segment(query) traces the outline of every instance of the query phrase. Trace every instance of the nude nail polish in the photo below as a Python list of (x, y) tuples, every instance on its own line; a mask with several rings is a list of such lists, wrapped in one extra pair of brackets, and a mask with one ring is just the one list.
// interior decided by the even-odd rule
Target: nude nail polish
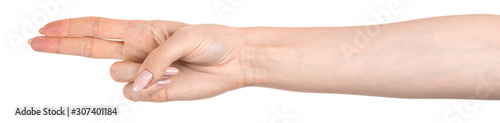
[(168, 68), (164, 74), (165, 75), (174, 75), (178, 73), (179, 71), (180, 70), (174, 67), (168, 67)]
[(159, 85), (166, 85), (170, 83), (171, 83), (171, 79), (166, 79), (168, 80), (161, 80), (156, 83)]
[(31, 45), (31, 41), (34, 39), (32, 38), (28, 40), (29, 45)]
[(144, 89), (144, 87), (148, 85), (153, 78), (153, 74), (149, 71), (145, 69), (145, 70), (142, 71), (137, 77), (134, 82), (133, 86), (133, 90), (135, 91), (139, 91), (143, 89)]
[(42, 34), (43, 34), (43, 27), (39, 29), (39, 33)]

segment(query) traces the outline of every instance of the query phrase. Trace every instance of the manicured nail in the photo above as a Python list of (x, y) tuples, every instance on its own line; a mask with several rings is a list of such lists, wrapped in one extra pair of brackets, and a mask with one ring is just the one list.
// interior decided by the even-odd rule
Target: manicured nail
[(166, 79), (168, 80), (161, 80), (156, 83), (159, 85), (166, 85), (170, 83), (171, 83), (171, 79)]
[(144, 89), (144, 87), (148, 85), (153, 78), (153, 74), (149, 71), (145, 69), (137, 76), (137, 77), (134, 82), (133, 86), (133, 90), (135, 91), (139, 91), (143, 89)]
[(28, 40), (29, 45), (31, 45), (31, 41), (34, 39), (32, 38)]
[(39, 29), (39, 33), (42, 34), (43, 34), (43, 27)]
[(165, 75), (174, 75), (178, 73), (179, 71), (180, 70), (174, 67), (168, 67), (168, 68), (164, 74)]

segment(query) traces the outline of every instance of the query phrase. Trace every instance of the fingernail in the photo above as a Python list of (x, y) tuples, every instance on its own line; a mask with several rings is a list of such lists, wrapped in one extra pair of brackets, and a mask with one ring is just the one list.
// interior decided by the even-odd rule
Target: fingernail
[(161, 80), (156, 83), (159, 85), (166, 85), (170, 83), (171, 83), (171, 79), (166, 79), (168, 80)]
[(178, 73), (179, 71), (180, 70), (174, 67), (168, 67), (168, 68), (164, 74), (165, 75), (174, 75)]
[(144, 87), (148, 85), (148, 84), (153, 78), (153, 76), (151, 72), (145, 69), (137, 76), (137, 77), (134, 82), (133, 86), (133, 90), (135, 91), (139, 91), (143, 89), (144, 89)]
[(31, 45), (31, 41), (34, 39), (32, 38), (28, 40), (29, 45)]
[(39, 33), (42, 34), (43, 34), (43, 27), (39, 29)]

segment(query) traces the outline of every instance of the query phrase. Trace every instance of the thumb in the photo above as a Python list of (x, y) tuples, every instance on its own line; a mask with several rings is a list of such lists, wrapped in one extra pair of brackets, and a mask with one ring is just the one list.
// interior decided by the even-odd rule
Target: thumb
[(144, 61), (139, 69), (138, 73), (139, 73), (136, 78), (133, 85), (133, 90), (137, 92), (142, 90), (146, 87), (147, 87), (149, 83), (153, 83), (161, 79), (164, 73), (172, 63), (179, 59), (183, 56), (185, 49), (183, 45), (178, 41), (171, 40), (169, 39), (163, 44), (158, 47), (151, 52), (149, 54)]

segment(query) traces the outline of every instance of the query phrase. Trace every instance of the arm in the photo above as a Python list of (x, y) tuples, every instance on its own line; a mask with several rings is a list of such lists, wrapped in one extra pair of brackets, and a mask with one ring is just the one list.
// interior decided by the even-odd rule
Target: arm
[(447, 16), (380, 25), (352, 27), (300, 28), (278, 28), (256, 27), (242, 29), (247, 36), (246, 47), (242, 56), (242, 62), (248, 64), (246, 69), (250, 86), (251, 85), (296, 91), (368, 95), (407, 98), (461, 98), (484, 99), (500, 99), (500, 17), (491, 15), (468, 15), (464, 16)]
[[(252, 27), (240, 28), (217, 25), (192, 25), (169, 21), (120, 20), (94, 17), (74, 18), (55, 21), (44, 26), (39, 32), (45, 35), (28, 40), (31, 46), (35, 51), (61, 54), (78, 55), (95, 58), (104, 58), (123, 59), (111, 66), (111, 76), (115, 81), (128, 82), (123, 89), (125, 97), (134, 101), (163, 101), (203, 99), (246, 86), (260, 86), (294, 91), (351, 94), (407, 98), (459, 98), (482, 99), (500, 99), (500, 17), (492, 15), (461, 15), (455, 16), (439, 17), (379, 25), (351, 27), (297, 28), (263, 27)], [(105, 39), (121, 39), (121, 41), (111, 41)]]

